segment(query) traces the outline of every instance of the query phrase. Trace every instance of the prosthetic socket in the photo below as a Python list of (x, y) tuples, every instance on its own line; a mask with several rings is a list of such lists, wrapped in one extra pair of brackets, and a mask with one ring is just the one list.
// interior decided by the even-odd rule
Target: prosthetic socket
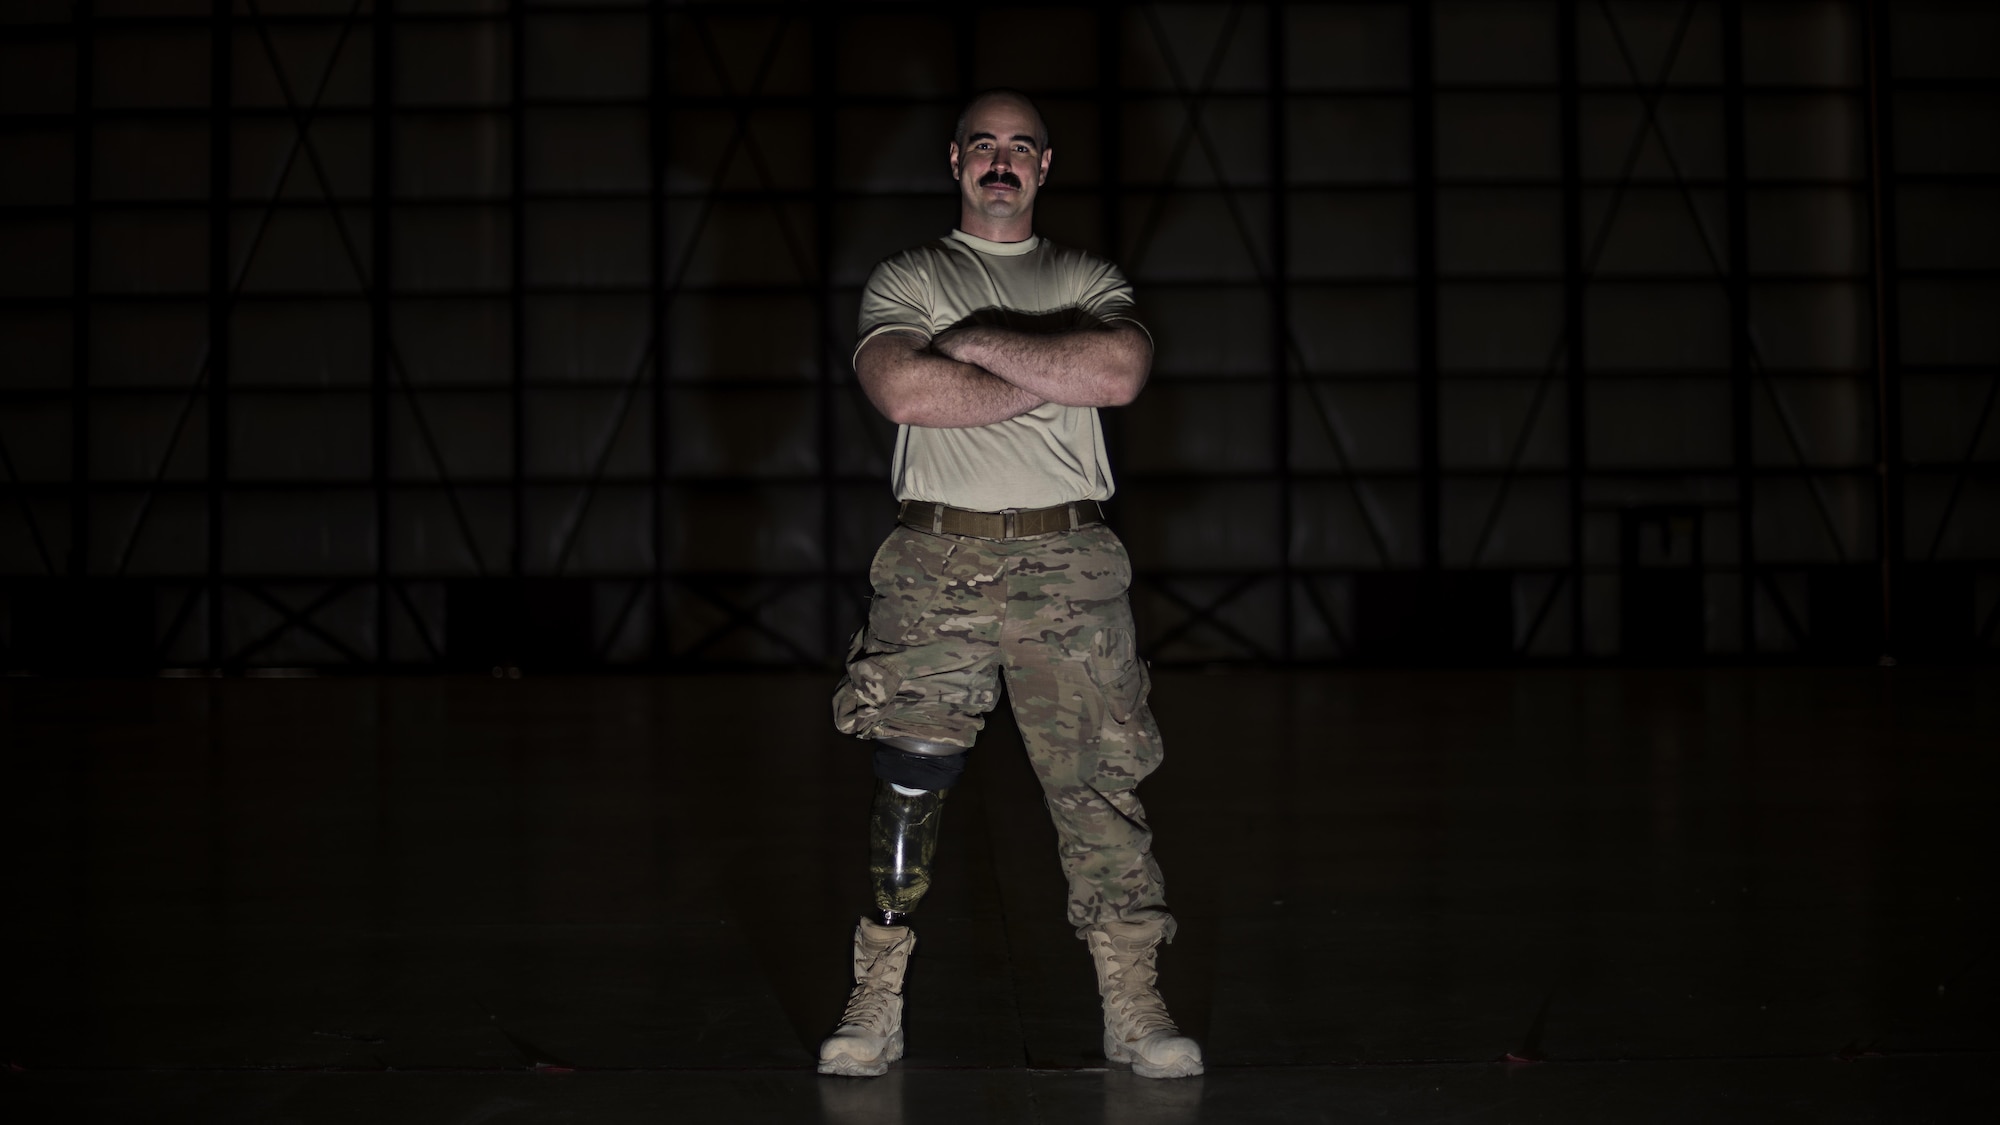
[(869, 868), (879, 923), (886, 926), (903, 925), (929, 888), (932, 861), (940, 827), (942, 806), (946, 791), (912, 790), (881, 779), (871, 807)]

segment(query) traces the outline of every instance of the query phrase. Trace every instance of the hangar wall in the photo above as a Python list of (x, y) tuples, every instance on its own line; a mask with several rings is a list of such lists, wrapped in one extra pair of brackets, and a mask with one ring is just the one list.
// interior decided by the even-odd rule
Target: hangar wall
[(11, 669), (819, 665), (838, 657), (864, 606), (867, 559), (888, 524), (888, 429), (858, 394), (848, 362), (858, 289), (876, 259), (950, 228), (956, 209), (942, 150), (965, 95), (1001, 83), (1039, 96), (1057, 153), (1040, 229), (1118, 260), (1135, 282), (1160, 345), (1152, 386), (1109, 421), (1146, 648), (1162, 662), (1841, 659), (1992, 657), (2000, 611), (1999, 381), (2000, 14), (1977, 2), (1590, 0), (1051, 5), (568, 3), (491, 0), (81, 0), (0, 8), (1, 663)]

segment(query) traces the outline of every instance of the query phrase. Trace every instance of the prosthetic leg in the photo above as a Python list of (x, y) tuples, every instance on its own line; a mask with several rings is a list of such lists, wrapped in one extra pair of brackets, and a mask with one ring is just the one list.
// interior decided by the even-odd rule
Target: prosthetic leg
[(879, 926), (904, 927), (928, 889), (946, 790), (930, 791), (910, 788), (888, 781), (879, 781), (871, 809), (869, 869)]
[(903, 1054), (902, 987), (915, 937), (906, 922), (930, 886), (930, 873), (947, 789), (962, 770), (965, 748), (908, 738), (881, 739), (876, 754), (877, 789), (871, 806), (869, 867), (876, 914), (859, 920), (854, 937), (854, 985), (838, 1028), (821, 1044), (818, 1073), (851, 1076), (879, 1076)]

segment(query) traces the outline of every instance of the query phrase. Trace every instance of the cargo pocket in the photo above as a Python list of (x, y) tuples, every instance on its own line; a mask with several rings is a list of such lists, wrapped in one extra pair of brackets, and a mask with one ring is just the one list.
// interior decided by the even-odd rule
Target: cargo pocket
[(907, 647), (921, 642), (923, 636), (916, 628), (942, 591), (942, 575), (959, 544), (899, 527), (886, 539), (871, 563), (870, 580), (873, 591), (869, 609), (867, 631), (873, 643), (894, 647)]
[(906, 681), (912, 657), (906, 652), (925, 641), (920, 624), (941, 593), (943, 570), (959, 545), (898, 526), (878, 549), (869, 571), (872, 593), (865, 626), (856, 633), (848, 651), (845, 675), (836, 688), (832, 701), (835, 728), (843, 733), (868, 739), (889, 714)]
[(1159, 734), (1146, 703), (1150, 690), (1150, 671), (1138, 656), (1130, 629), (1104, 629), (1092, 642), (1091, 658), (1084, 664), (1097, 689), (1101, 709), (1078, 760), (1079, 777), (1094, 790), (1106, 794), (1134, 788), (1160, 765), (1164, 754)]
[(1150, 691), (1150, 675), (1146, 663), (1137, 656), (1135, 639), (1130, 631), (1119, 627), (1100, 630), (1093, 639), (1089, 670), (1103, 698), (1108, 717), (1120, 725), (1129, 724), (1145, 702)]

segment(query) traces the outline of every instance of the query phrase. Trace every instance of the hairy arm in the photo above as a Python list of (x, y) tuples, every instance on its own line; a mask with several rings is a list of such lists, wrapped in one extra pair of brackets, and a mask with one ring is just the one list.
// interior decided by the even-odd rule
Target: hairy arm
[(941, 428), (976, 427), (1010, 419), (1043, 405), (1044, 399), (972, 363), (959, 361), (931, 349), (929, 341), (914, 332), (887, 332), (868, 341), (856, 356), (856, 374), (871, 403), (892, 423)]
[(936, 350), (962, 363), (975, 365), (1025, 392), (1066, 406), (1099, 407), (1126, 405), (1136, 397), (1148, 378), (1152, 354), (1151, 340), (1144, 331), (1126, 320), (1052, 333), (1037, 333), (990, 326), (972, 326), (947, 332), (932, 342)]

